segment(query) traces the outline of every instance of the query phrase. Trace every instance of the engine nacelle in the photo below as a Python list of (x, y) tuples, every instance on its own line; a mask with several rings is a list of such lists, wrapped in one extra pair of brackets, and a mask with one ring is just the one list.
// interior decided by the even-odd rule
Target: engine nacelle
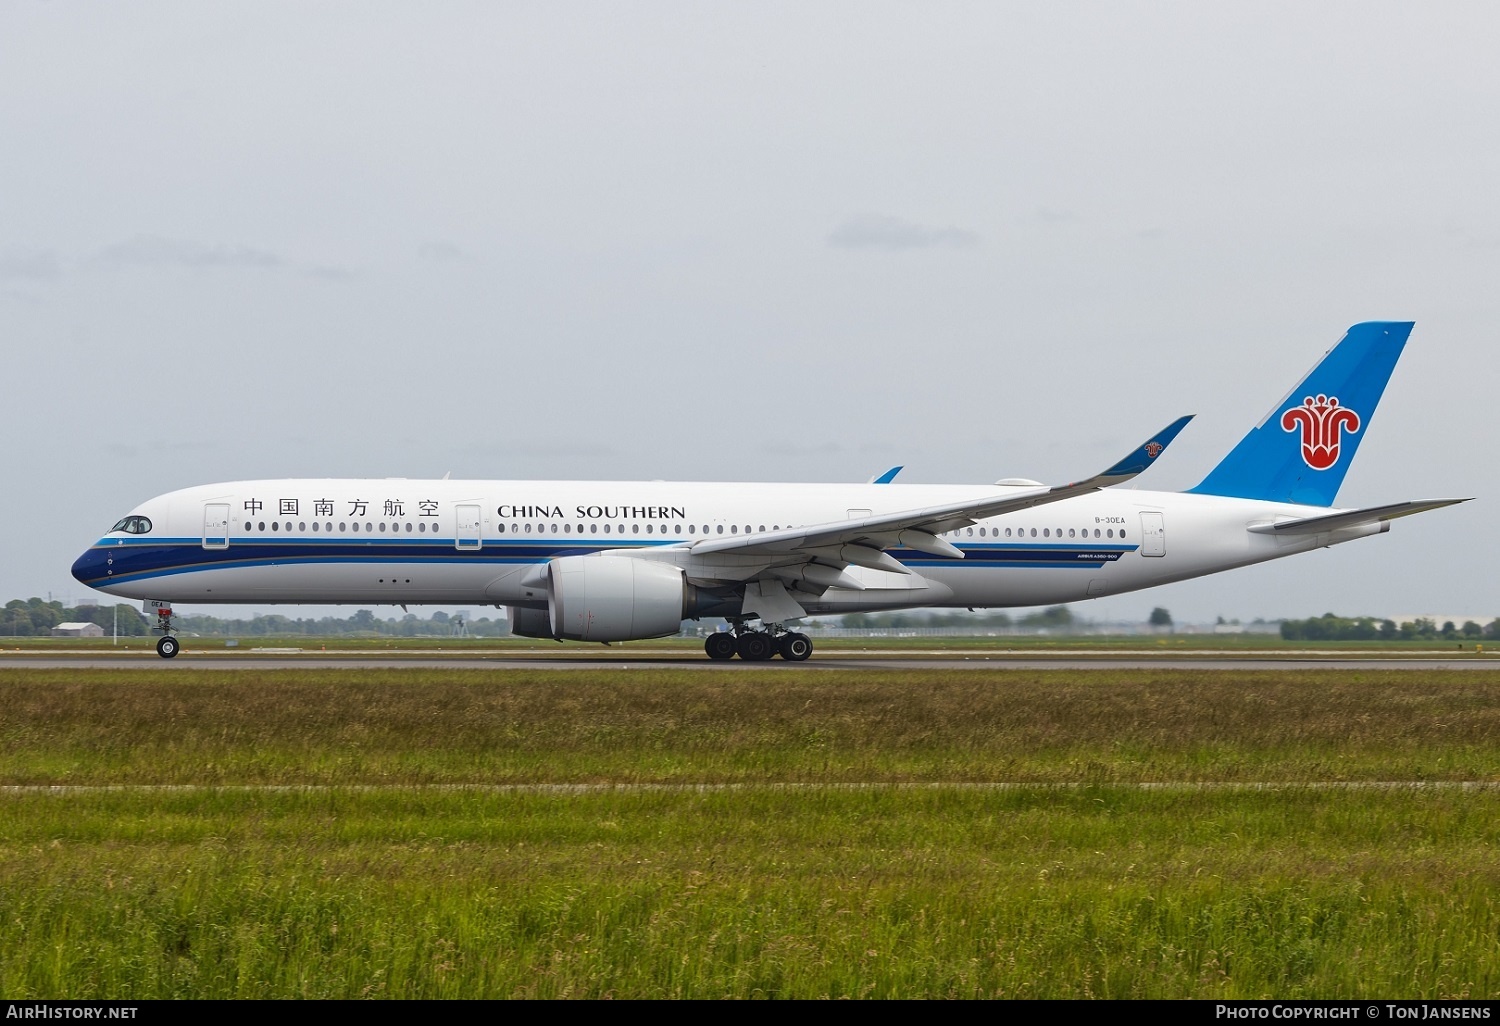
[(549, 610), (510, 606), (507, 610), (512, 635), (529, 638), (553, 639)]
[(565, 556), (547, 563), (549, 610), (510, 608), (512, 632), (520, 636), (598, 642), (626, 641), (674, 635), (697, 604), (695, 589), (688, 585), (681, 569), (665, 564), (624, 557), (600, 556)]

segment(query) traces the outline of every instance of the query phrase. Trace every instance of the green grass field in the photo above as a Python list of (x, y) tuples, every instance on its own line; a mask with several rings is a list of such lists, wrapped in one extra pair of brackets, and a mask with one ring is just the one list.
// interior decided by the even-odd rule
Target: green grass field
[(1500, 672), (993, 671), (755, 674), (710, 671), (249, 671), (4, 669), (0, 676), (0, 993), (9, 998), (585, 996), (1495, 997), (1500, 988)]

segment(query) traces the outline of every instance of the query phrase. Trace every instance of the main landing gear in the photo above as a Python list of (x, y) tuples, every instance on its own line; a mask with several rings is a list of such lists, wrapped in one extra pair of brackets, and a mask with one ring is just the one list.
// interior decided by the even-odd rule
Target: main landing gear
[(813, 648), (811, 639), (805, 634), (788, 631), (780, 624), (772, 624), (756, 629), (746, 627), (743, 622), (732, 623), (732, 631), (710, 634), (705, 641), (705, 652), (712, 660), (727, 660), (737, 655), (744, 661), (764, 661), (779, 655), (787, 661), (803, 661), (809, 658)]
[(180, 643), (174, 635), (176, 630), (172, 624), (173, 611), (166, 607), (157, 608), (158, 622), (151, 630), (161, 632), (163, 636), (157, 640), (156, 647), (157, 652), (163, 659), (170, 659), (176, 656), (180, 650)]

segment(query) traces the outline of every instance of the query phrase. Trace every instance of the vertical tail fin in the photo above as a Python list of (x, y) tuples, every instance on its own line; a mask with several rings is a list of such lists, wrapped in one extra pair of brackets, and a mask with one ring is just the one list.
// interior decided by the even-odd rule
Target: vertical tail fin
[(1343, 338), (1191, 492), (1324, 506), (1332, 504), (1412, 328), (1413, 322), (1365, 322), (1352, 326)]

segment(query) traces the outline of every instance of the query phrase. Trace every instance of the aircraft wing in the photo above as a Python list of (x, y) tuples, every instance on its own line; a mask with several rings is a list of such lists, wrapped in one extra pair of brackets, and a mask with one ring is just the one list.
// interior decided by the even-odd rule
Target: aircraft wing
[(1446, 499), (1415, 500), (1362, 509), (1272, 523), (1253, 525), (1249, 529), (1252, 533), (1271, 534), (1314, 534), (1387, 521), (1464, 502), (1468, 498), (1450, 498)]
[(767, 532), (700, 540), (683, 546), (696, 562), (711, 556), (756, 557), (782, 565), (815, 560), (839, 568), (850, 564), (902, 573), (911, 571), (882, 550), (898, 546), (933, 555), (963, 558), (961, 550), (939, 537), (940, 533), (973, 524), (979, 520), (1060, 501), (1127, 481), (1145, 470), (1193, 417), (1180, 417), (1102, 473), (1064, 486), (1028, 488), (990, 497), (949, 504)]

